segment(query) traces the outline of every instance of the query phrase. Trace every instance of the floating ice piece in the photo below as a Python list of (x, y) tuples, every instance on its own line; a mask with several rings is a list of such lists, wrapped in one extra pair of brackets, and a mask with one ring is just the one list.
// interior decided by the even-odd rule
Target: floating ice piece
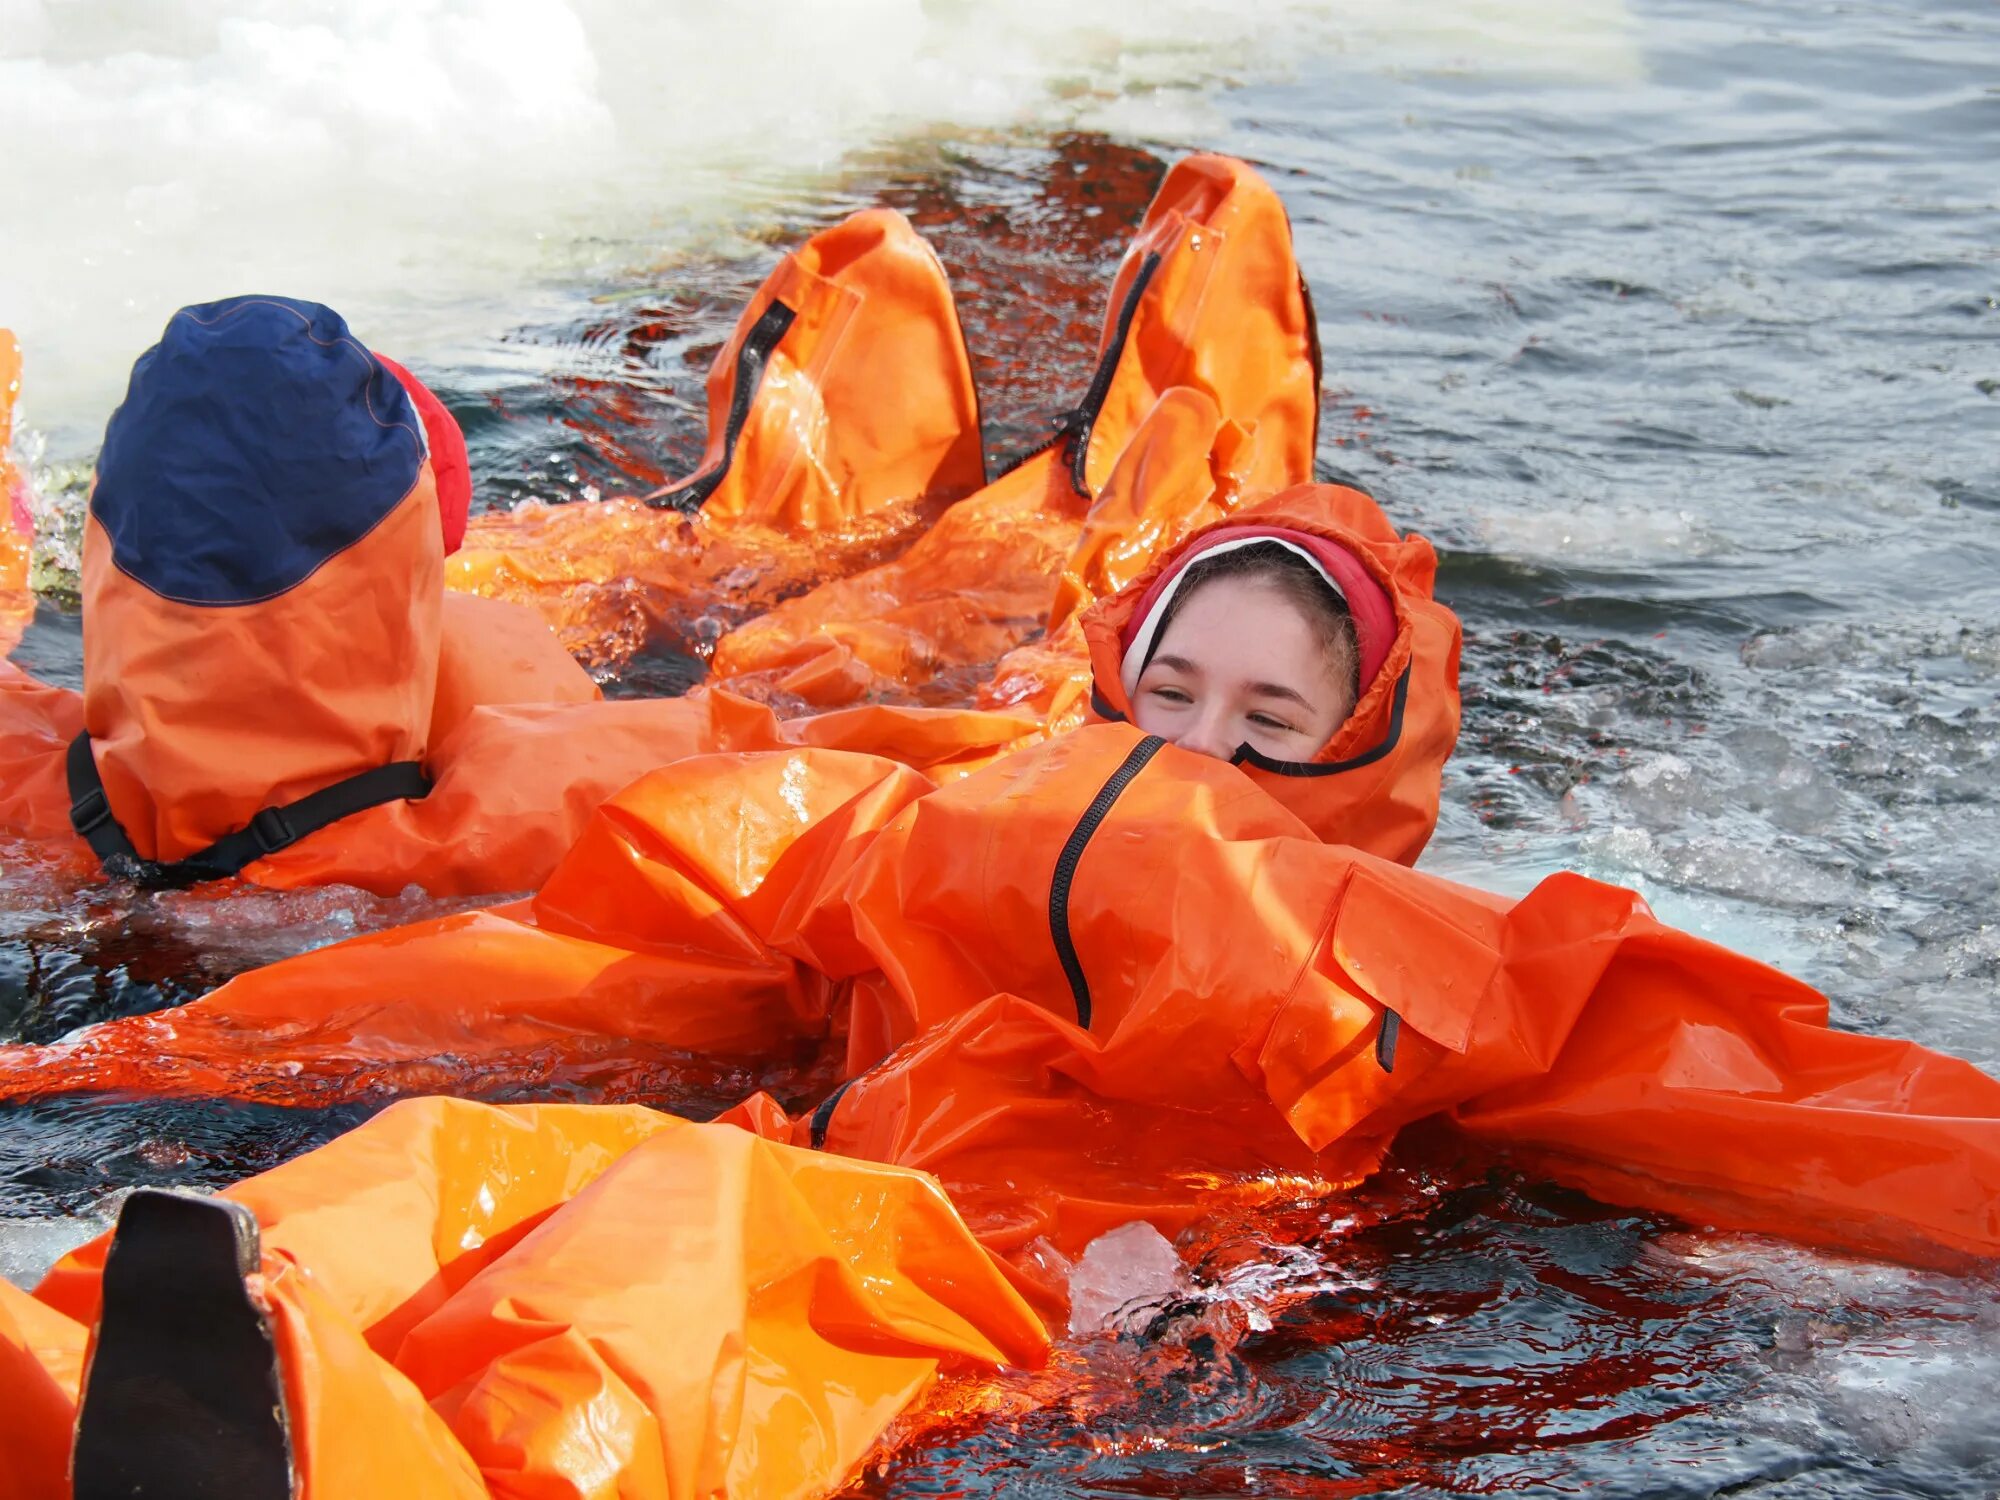
[(1101, 1235), (1086, 1248), (1071, 1274), (1069, 1331), (1072, 1336), (1124, 1331), (1134, 1315), (1151, 1309), (1167, 1298), (1187, 1290), (1188, 1280), (1175, 1248), (1155, 1227), (1144, 1221), (1135, 1221)]
[(0, 1276), (24, 1290), (31, 1288), (60, 1257), (110, 1227), (115, 1209), (115, 1199), (94, 1212), (67, 1218), (27, 1218), (10, 1220), (0, 1225)]

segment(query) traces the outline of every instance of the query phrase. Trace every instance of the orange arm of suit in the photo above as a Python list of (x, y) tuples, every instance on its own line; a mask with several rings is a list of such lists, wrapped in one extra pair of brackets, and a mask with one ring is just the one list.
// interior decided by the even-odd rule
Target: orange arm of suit
[(934, 1170), (968, 1207), (1017, 1186), (1038, 1229), (1072, 1252), (1118, 1210), (1184, 1220), (1200, 1184), (1293, 1174), (1334, 1186), (1362, 1174), (1403, 1124), (1443, 1113), (1484, 1139), (1525, 1148), (1559, 1175), (1623, 1202), (1905, 1257), (2000, 1256), (2000, 1081), (1916, 1045), (1829, 1030), (1824, 997), (1773, 969), (1660, 925), (1633, 893), (1563, 874), (1514, 903), (1319, 840), (1234, 768), (1103, 727), (1015, 757), (1003, 782), (984, 777), (934, 793), (885, 833), (856, 868), (848, 903), (886, 982), (856, 989), (854, 1031), (896, 1048), (807, 1127), (831, 1148)]
[(869, 966), (838, 897), (853, 862), (881, 828), (934, 783), (890, 760), (836, 749), (798, 748), (779, 753), (695, 756), (649, 774), (591, 814), (584, 834), (537, 896), (509, 907), (462, 913), (318, 950), (239, 977), (191, 1006), (107, 1023), (53, 1048), (0, 1047), (0, 1096), (111, 1089), (317, 1103), (453, 1086), (493, 1073), (555, 1081), (584, 1075), (600, 1090), (660, 1068), (688, 1068), (690, 1054), (740, 1060), (787, 1056), (825, 1034), (835, 981)]

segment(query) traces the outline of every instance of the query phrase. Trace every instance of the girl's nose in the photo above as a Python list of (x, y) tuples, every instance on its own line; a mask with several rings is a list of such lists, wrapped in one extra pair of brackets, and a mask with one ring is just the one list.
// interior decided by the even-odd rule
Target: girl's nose
[(1229, 760), (1237, 748), (1231, 718), (1227, 713), (1212, 709), (1197, 714), (1192, 722), (1173, 741), (1181, 748), (1220, 759)]

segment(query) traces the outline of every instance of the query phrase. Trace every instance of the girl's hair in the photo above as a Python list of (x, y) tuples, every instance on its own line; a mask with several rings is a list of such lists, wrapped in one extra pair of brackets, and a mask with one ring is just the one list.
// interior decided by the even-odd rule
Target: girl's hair
[(1308, 560), (1277, 541), (1261, 541), (1191, 562), (1164, 610), (1151, 640), (1156, 651), (1182, 606), (1206, 584), (1220, 579), (1237, 578), (1260, 582), (1272, 588), (1294, 606), (1311, 625), (1334, 672), (1347, 682), (1358, 701), (1360, 656), (1353, 617), (1345, 601)]

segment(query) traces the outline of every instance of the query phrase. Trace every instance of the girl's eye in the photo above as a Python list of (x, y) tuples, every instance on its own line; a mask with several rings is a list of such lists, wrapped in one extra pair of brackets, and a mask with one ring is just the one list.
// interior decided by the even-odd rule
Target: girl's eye
[(1149, 690), (1151, 696), (1164, 701), (1176, 704), (1185, 704), (1191, 701), (1189, 695), (1179, 688), (1168, 686), (1158, 686)]
[(1253, 714), (1249, 716), (1251, 723), (1261, 728), (1288, 733), (1297, 732), (1293, 726), (1283, 721), (1264, 714)]

